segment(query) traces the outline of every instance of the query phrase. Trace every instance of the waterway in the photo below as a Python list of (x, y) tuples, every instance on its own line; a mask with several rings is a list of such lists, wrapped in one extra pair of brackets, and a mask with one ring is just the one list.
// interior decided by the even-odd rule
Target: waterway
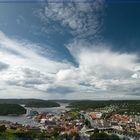
[[(15, 123), (16, 122), (20, 124), (29, 125), (33, 126), (37, 126), (39, 124), (36, 122), (31, 118), (26, 117), (26, 115), (22, 115), (20, 116), (0, 116), (0, 121), (3, 120), (13, 122)], [(60, 103), (60, 107), (56, 107), (46, 108), (25, 108), (28, 109), (32, 109), (38, 112), (43, 112), (56, 113), (57, 114), (65, 110), (69, 110), (69, 109), (65, 107), (69, 105), (65, 103)]]

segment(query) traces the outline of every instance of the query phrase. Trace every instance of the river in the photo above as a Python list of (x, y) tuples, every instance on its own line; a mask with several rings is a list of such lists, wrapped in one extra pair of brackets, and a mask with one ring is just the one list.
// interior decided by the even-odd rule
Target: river
[[(33, 126), (37, 126), (39, 124), (32, 119), (25, 116), (27, 115), (22, 115), (20, 116), (0, 116), (0, 120), (3, 120), (13, 122), (15, 123), (16, 122), (20, 124), (29, 125)], [(32, 109), (37, 111), (38, 112), (45, 112), (58, 113), (62, 112), (64, 110), (69, 110), (69, 109), (65, 107), (69, 105), (65, 103), (59, 103), (60, 105), (60, 107), (56, 107), (46, 108), (31, 108)], [(30, 108), (26, 108), (26, 109), (30, 109)]]

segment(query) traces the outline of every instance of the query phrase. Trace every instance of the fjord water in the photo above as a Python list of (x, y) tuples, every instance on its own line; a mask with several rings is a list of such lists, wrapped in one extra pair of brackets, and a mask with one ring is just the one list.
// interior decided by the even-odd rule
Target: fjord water
[[(5, 121), (9, 121), (14, 123), (18, 122), (16, 123), (27, 125), (36, 126), (39, 124), (36, 122), (31, 118), (26, 117), (26, 115), (22, 115), (20, 116), (0, 116), (0, 121), (5, 120)], [(56, 107), (46, 108), (25, 108), (28, 109), (32, 109), (38, 112), (43, 112), (56, 113), (54, 114), (60, 113), (60, 112), (65, 110), (69, 110), (69, 109), (65, 107), (69, 105), (66, 103), (59, 103), (60, 105), (60, 107)]]

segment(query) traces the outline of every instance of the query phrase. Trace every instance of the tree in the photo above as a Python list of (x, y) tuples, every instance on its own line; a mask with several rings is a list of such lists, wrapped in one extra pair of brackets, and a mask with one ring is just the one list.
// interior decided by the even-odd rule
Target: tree
[(114, 134), (112, 134), (109, 138), (113, 140), (113, 139), (116, 140), (120, 140), (119, 136), (118, 136)]
[(94, 131), (94, 133), (99, 133), (99, 130), (96, 128)]
[(101, 132), (103, 133), (93, 133), (90, 138), (91, 140), (96, 139), (109, 139), (109, 135), (105, 133)]
[(88, 119), (85, 120), (85, 125), (89, 127), (91, 127), (91, 125)]
[(1, 125), (0, 128), (0, 132), (5, 132), (6, 130), (6, 129), (5, 125)]

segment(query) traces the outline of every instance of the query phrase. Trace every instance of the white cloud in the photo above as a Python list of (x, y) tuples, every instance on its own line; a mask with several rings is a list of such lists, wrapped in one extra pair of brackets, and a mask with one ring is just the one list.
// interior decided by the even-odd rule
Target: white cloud
[(39, 10), (38, 13), (42, 20), (46, 23), (51, 19), (52, 21), (56, 21), (62, 25), (63, 26), (70, 29), (70, 32), (74, 35), (79, 38), (92, 36), (92, 37), (99, 31), (101, 26), (102, 26), (102, 17), (104, 9), (104, 0), (94, 0), (93, 2), (86, 0), (84, 0), (80, 2), (75, 1), (69, 2), (52, 2), (52, 0), (49, 0), (45, 6), (44, 10)]
[(1, 32), (0, 35), (0, 66), (2, 66), (2, 70), (0, 72), (0, 83), (1, 97), (22, 97), (51, 98), (55, 98), (94, 99), (101, 98), (99, 99), (108, 98), (110, 99), (115, 98), (129, 98), (133, 95), (138, 98), (140, 89), (139, 87), (140, 83), (139, 72), (140, 64), (138, 61), (138, 56), (134, 54), (121, 53), (113, 52), (109, 49), (105, 49), (107, 46), (97, 46), (87, 43), (79, 41), (80, 42), (74, 42), (66, 46), (74, 58), (78, 65), (79, 66), (75, 66), (68, 62), (58, 62), (54, 60), (50, 60), (47, 56), (41, 56), (38, 49), (34, 49), (40, 47), (33, 47), (37, 45), (36, 44), (19, 41), (9, 38)]
[[(57, 77), (59, 81), (59, 83), (68, 83), (66, 84), (74, 85), (73, 88), (75, 88), (77, 92), (85, 92), (85, 93), (90, 90), (91, 94), (98, 93), (109, 93), (116, 92), (116, 95), (114, 94), (110, 94), (111, 97), (116, 96), (119, 94), (132, 93), (139, 87), (140, 81), (140, 80), (138, 80), (132, 79), (132, 76), (135, 72), (135, 68), (136, 68), (140, 67), (140, 63), (138, 62), (138, 58), (139, 57), (134, 54), (121, 53), (113, 52), (105, 47), (106, 46), (99, 47), (101, 46), (92, 46), (92, 45), (81, 42), (75, 42), (67, 46), (69, 49), (71, 53), (79, 65), (78, 68), (74, 68), (61, 70), (57, 73)], [(100, 94), (96, 94), (96, 96), (100, 96)]]
[(135, 73), (131, 76), (132, 78), (139, 79), (140, 77), (140, 66), (138, 69), (138, 67), (134, 69)]
[[(2, 60), (8, 64), (11, 64), (15, 66), (19, 66), (22, 67), (24, 63), (24, 67), (27, 66), (32, 68), (36, 68), (38, 70), (46, 72), (54, 73), (58, 71), (60, 67), (68, 67), (68, 64), (57, 62), (51, 60), (39, 55), (35, 49), (33, 48), (36, 48), (36, 45), (31, 43), (22, 42), (12, 39), (10, 39), (7, 37), (1, 32), (0, 35), (0, 48), (5, 49), (7, 50), (0, 52), (0, 58), (3, 58), (0, 60)], [(19, 55), (17, 55), (13, 54), (12, 52), (14, 52)], [(10, 52), (12, 53), (9, 53)]]
[[(55, 75), (59, 70), (60, 69), (64, 69), (70, 67), (70, 64), (68, 63), (54, 61), (42, 56), (37, 53), (40, 50), (35, 50), (35, 44), (25, 42), (17, 41), (18, 40), (8, 38), (6, 35), (1, 32), (0, 35), (0, 53), (1, 67), (6, 69), (0, 72), (0, 78), (1, 76), (0, 82), (3, 86), (3, 88), (10, 89), (15, 89), (21, 87), (25, 88), (29, 88), (35, 91), (35, 89), (42, 91), (44, 89), (40, 89), (41, 85), (49, 83), (50, 84), (54, 81), (55, 77)], [(7, 69), (4, 67), (9, 66)], [(11, 94), (15, 91), (11, 91), (13, 92), (8, 94)], [(15, 87), (16, 88), (11, 88), (11, 87)]]

